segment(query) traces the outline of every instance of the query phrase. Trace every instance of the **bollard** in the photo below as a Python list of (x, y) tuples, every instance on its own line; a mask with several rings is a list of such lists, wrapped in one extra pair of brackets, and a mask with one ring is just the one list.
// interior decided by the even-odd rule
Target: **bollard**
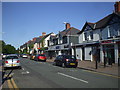
[(96, 70), (98, 67), (97, 59), (95, 60), (96, 64)]
[(106, 59), (104, 55), (104, 67), (106, 67)]

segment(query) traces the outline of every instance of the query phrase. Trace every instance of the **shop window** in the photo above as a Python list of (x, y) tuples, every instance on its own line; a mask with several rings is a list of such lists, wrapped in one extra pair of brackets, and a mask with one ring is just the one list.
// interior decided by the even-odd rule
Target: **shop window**
[(118, 44), (118, 56), (120, 59), (120, 44)]

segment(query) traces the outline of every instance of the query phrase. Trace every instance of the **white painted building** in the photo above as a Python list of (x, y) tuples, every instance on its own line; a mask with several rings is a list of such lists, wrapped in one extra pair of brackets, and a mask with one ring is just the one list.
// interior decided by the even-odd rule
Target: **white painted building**
[(118, 63), (118, 58), (120, 58), (120, 13), (112, 13), (101, 20), (95, 23), (90, 23), (86, 22), (82, 30), (78, 33), (79, 35), (79, 44), (77, 44), (74, 46), (76, 54), (76, 57), (81, 60), (87, 60), (92, 61), (97, 59), (100, 62), (104, 62), (104, 59), (106, 59), (106, 60), (110, 65), (111, 61), (113, 63)]

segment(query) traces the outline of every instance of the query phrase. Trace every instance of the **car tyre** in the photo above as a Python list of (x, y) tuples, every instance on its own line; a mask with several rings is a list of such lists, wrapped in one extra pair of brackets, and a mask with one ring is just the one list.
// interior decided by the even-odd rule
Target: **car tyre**
[(57, 62), (54, 62), (54, 65), (57, 66)]
[(22, 69), (21, 65), (20, 67), (19, 65), (18, 69)]
[(7, 70), (7, 67), (2, 68), (5, 70)]

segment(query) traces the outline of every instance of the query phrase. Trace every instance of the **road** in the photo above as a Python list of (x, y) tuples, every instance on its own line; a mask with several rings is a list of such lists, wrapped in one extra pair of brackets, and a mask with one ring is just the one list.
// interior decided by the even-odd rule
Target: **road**
[[(11, 79), (10, 79), (13, 84), (10, 84), (10, 83), (9, 79), (4, 79), (3, 85), (3, 88), (9, 88), (13, 87), (18, 88), (118, 88), (118, 79), (119, 78), (110, 76), (99, 74), (100, 73), (95, 73), (91, 71), (86, 70), (77, 68), (66, 68), (55, 66), (54, 66), (52, 62), (39, 62), (31, 60), (25, 58), (21, 58), (21, 61), (22, 69), (9, 69), (4, 71), (4, 78), (10, 73), (10, 75)], [(12, 85), (14, 86), (11, 86)]]

